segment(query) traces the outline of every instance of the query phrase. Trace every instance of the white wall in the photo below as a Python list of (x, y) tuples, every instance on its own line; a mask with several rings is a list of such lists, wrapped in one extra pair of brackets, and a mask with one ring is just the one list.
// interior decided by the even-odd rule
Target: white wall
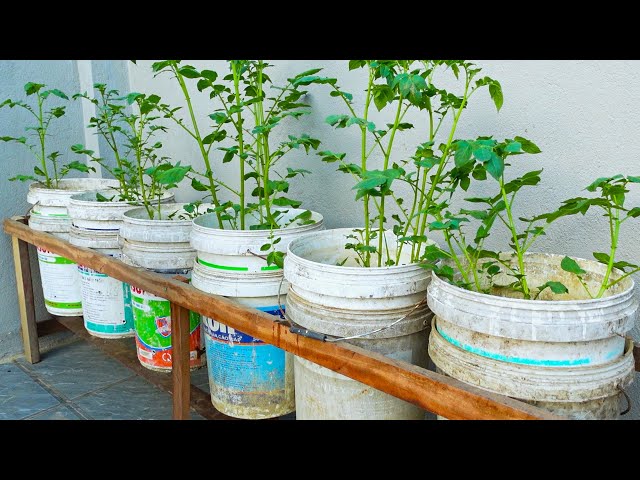
[[(518, 158), (512, 169), (513, 175), (544, 167), (541, 185), (522, 192), (518, 202), (519, 213), (524, 216), (549, 210), (558, 206), (562, 200), (583, 194), (582, 189), (597, 177), (621, 173), (640, 176), (640, 61), (477, 61), (483, 73), (501, 81), (505, 100), (501, 112), (497, 113), (486, 90), (475, 95), (460, 122), (457, 138), (473, 138), (479, 135), (492, 135), (499, 139), (521, 135), (534, 141), (542, 150), (542, 154)], [(316, 155), (306, 156), (302, 153), (289, 162), (313, 171), (313, 175), (298, 180), (291, 190), (292, 197), (304, 200), (306, 208), (318, 211), (325, 216), (327, 228), (361, 226), (361, 203), (354, 203), (351, 178), (335, 170), (335, 164), (323, 164)], [(608, 251), (607, 230), (602, 218), (594, 212), (587, 215), (570, 217), (548, 228), (546, 237), (541, 237), (534, 250), (591, 258), (591, 251)], [(297, 123), (292, 120), (290, 133), (309, 133), (323, 140), (322, 149), (345, 152), (355, 162), (359, 151), (359, 129), (335, 130), (323, 122), (329, 114), (345, 113), (340, 101), (329, 96), (326, 88), (312, 85), (306, 100), (313, 108), (313, 114)], [(356, 111), (361, 108), (365, 82), (360, 70), (348, 72), (347, 61), (297, 61), (273, 61), (272, 79), (277, 83), (306, 69), (325, 65), (324, 75), (337, 77), (341, 86), (355, 96)], [(153, 78), (149, 62), (130, 65), (129, 73), (132, 91), (159, 93), (168, 104), (182, 105), (180, 93), (169, 76)], [(174, 127), (165, 145), (170, 156), (201, 167), (196, 145), (182, 132)], [(640, 221), (626, 223), (621, 234), (619, 258), (640, 264)], [(418, 142), (425, 141), (413, 130), (398, 138), (396, 156), (410, 155)], [(185, 61), (200, 69), (207, 68), (226, 73), (226, 63), (222, 61)], [(212, 108), (207, 97), (194, 90), (198, 111), (204, 119)], [(178, 192), (177, 200), (194, 200), (199, 195), (186, 186)], [(635, 417), (640, 409), (640, 382), (636, 381), (633, 390)], [(495, 232), (490, 247), (506, 246), (506, 235)], [(628, 197), (629, 206), (640, 206), (640, 188), (636, 188)], [(471, 189), (473, 194), (495, 188), (495, 183), (487, 181)], [(225, 166), (225, 178), (232, 182), (236, 174), (232, 163)], [(640, 333), (637, 327), (633, 333), (637, 340)], [(383, 117), (375, 114), (373, 122)], [(635, 290), (640, 299), (640, 287)]]

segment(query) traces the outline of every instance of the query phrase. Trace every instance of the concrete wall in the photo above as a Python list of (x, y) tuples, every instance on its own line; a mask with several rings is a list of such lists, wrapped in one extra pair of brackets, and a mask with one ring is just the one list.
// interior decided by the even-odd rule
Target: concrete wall
[[(57, 61), (0, 61), (0, 102), (7, 98), (27, 101), (22, 87), (29, 81), (46, 84), (48, 88), (58, 88), (69, 96), (80, 91), (80, 86), (76, 62), (71, 60)], [(19, 318), (10, 237), (2, 234), (0, 238), (0, 264), (2, 268), (0, 276), (0, 360), (22, 352)], [(8, 178), (21, 174), (31, 174), (35, 161), (29, 151), (21, 145), (10, 143), (0, 142), (0, 219), (26, 213), (31, 206), (25, 201), (29, 183), (9, 182)], [(62, 163), (80, 158), (68, 150), (72, 144), (85, 142), (80, 101), (59, 102), (67, 105), (67, 112), (65, 116), (51, 123), (48, 151), (57, 150), (65, 155), (60, 159)], [(123, 62), (94, 61), (94, 81), (107, 82), (115, 88), (128, 89), (127, 71)], [(0, 136), (25, 136), (24, 127), (31, 124), (30, 114), (22, 109), (4, 107), (0, 112)], [(37, 262), (32, 254), (32, 263), (38, 319), (50, 318), (45, 309), (41, 292)], [(51, 104), (58, 101), (54, 98)]]

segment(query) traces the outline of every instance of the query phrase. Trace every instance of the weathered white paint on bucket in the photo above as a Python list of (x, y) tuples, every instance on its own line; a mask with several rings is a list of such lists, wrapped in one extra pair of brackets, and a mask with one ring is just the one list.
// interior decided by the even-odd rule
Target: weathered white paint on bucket
[[(526, 256), (528, 279), (531, 286), (541, 285), (548, 281), (560, 281), (569, 288), (569, 294), (555, 295), (549, 290), (544, 292), (543, 300), (529, 300), (499, 296), (507, 290), (496, 290), (496, 295), (473, 292), (450, 284), (434, 274), (428, 290), (428, 302), (431, 309), (440, 319), (439, 330), (444, 337), (460, 347), (484, 356), (513, 363), (554, 367), (584, 366), (603, 364), (621, 356), (624, 350), (624, 334), (633, 328), (638, 309), (638, 303), (633, 294), (634, 282), (629, 276), (609, 290), (602, 299), (590, 299), (574, 275), (560, 269), (561, 255), (531, 253)], [(605, 271), (605, 265), (591, 260), (575, 259), (586, 270), (585, 281), (594, 292)], [(514, 278), (504, 276), (496, 279), (501, 284), (508, 284)]]
[(573, 419), (616, 419), (620, 411), (619, 398), (621, 394), (620, 390), (632, 382), (634, 375), (633, 341), (626, 340), (624, 354), (609, 362), (596, 365), (553, 368), (520, 364), (497, 360), (472, 353), (449, 342), (438, 332), (439, 317), (435, 317), (429, 344), (429, 354), (440, 372), (462, 381), (489, 391), (515, 398)]
[[(251, 419), (272, 418), (292, 412), (295, 408), (293, 365), (292, 355), (249, 335), (231, 328), (220, 322), (221, 318), (202, 317), (212, 403), (219, 410), (229, 416)], [(268, 266), (260, 247), (271, 242), (269, 230), (219, 230), (215, 214), (206, 214), (194, 220), (191, 242), (198, 254), (192, 275), (192, 285), (203, 291), (232, 298), (239, 303), (279, 317), (289, 285), (282, 278), (282, 270), (276, 266)], [(274, 236), (282, 239), (274, 246), (280, 251), (285, 252), (288, 245), (293, 239), (323, 228), (323, 217), (312, 211), (314, 223), (305, 225), (291, 225), (273, 232)], [(288, 209), (281, 220), (282, 225), (305, 210)]]
[[(124, 297), (125, 288), (124, 283), (83, 265), (77, 265), (80, 276), (84, 323), (86, 329), (93, 336), (104, 338), (117, 338), (130, 337), (134, 335), (134, 325), (132, 315), (126, 315)], [(121, 258), (121, 253), (118, 243), (117, 231), (103, 230), (88, 230), (72, 226), (69, 235), (69, 242), (77, 246), (94, 249), (98, 252), (119, 259)]]
[[(187, 213), (182, 210), (184, 203), (167, 203), (161, 207), (162, 219), (149, 219), (146, 211), (142, 206), (128, 210), (123, 215), (119, 234), (122, 240), (122, 252), (132, 261), (134, 265), (153, 270), (168, 270), (191, 269), (196, 255), (194, 248), (190, 244), (190, 236), (192, 220), (188, 218), (180, 219), (178, 215)], [(169, 219), (168, 215), (178, 212), (174, 219)]]
[[(46, 188), (43, 184), (37, 182), (30, 185), (26, 200), (33, 205), (29, 219), (29, 226), (35, 230), (52, 233), (66, 240), (71, 224), (67, 209), (71, 196), (88, 190), (101, 189), (117, 186), (118, 182), (114, 180), (91, 178), (62, 179), (57, 189)], [(51, 314), (59, 316), (77, 316), (82, 315), (80, 280), (75, 263), (65, 258), (38, 248), (38, 256), (41, 280), (46, 308)]]
[[(393, 358), (424, 367), (428, 365), (427, 342), (432, 314), (425, 303), (425, 293), (430, 280), (430, 271), (410, 263), (396, 266), (364, 268), (357, 266), (353, 259), (353, 251), (344, 248), (354, 229), (344, 228), (314, 233), (292, 241), (289, 246), (284, 268), (284, 276), (291, 283), (286, 303), (288, 317), (295, 323), (309, 330), (336, 337), (348, 337), (367, 334), (362, 338), (349, 339), (348, 342)], [(411, 404), (296, 356), (294, 363), (295, 379), (296, 419), (423, 419), (426, 412)], [(386, 237), (391, 253), (395, 252), (395, 237), (388, 231)], [(368, 333), (393, 324), (400, 319), (398, 323), (376, 333)], [(342, 266), (336, 265), (345, 258), (350, 259)], [(401, 261), (408, 262), (409, 250)]]
[[(73, 195), (70, 199), (68, 207), (68, 211), (74, 225), (80, 228), (98, 230), (115, 230), (117, 232), (121, 226), (123, 221), (122, 217), (125, 212), (138, 206), (135, 202), (119, 201), (97, 201), (96, 197), (96, 193), (100, 193), (105, 197), (110, 198), (115, 195), (117, 198), (117, 192), (112, 190), (104, 190), (97, 192), (86, 192)], [(161, 201), (163, 203), (169, 203), (174, 201), (174, 195), (170, 192), (165, 192)]]

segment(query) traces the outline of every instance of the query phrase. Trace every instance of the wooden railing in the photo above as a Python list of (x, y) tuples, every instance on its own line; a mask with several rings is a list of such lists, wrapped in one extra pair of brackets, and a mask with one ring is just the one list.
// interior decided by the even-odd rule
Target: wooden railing
[[(119, 280), (136, 286), (171, 302), (173, 353), (173, 419), (189, 419), (190, 391), (189, 348), (189, 310), (220, 320), (227, 325), (298, 356), (449, 419), (561, 419), (549, 412), (505, 396), (491, 393), (429, 370), (345, 343), (329, 343), (291, 333), (288, 324), (275, 321), (273, 316), (241, 305), (227, 298), (202, 292), (188, 284), (139, 268), (127, 265), (118, 260), (90, 249), (75, 246), (50, 234), (33, 230), (27, 226), (25, 217), (14, 217), (4, 221), (4, 231), (12, 237), (21, 322), (25, 356), (31, 363), (39, 362), (39, 353), (31, 274), (29, 263), (28, 244), (43, 248)], [(636, 350), (636, 362), (640, 358)]]

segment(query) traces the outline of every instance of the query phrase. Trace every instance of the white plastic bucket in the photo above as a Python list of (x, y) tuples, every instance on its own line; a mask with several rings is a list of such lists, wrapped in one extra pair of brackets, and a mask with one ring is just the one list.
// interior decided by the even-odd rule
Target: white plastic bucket
[[(74, 225), (80, 228), (98, 230), (115, 230), (117, 232), (121, 226), (123, 221), (122, 217), (125, 212), (134, 208), (139, 205), (133, 202), (121, 201), (109, 201), (101, 202), (96, 200), (96, 191), (92, 191), (73, 195), (70, 199), (68, 207), (68, 211)], [(174, 199), (174, 195), (170, 192), (165, 192), (161, 201), (163, 203), (171, 203)], [(103, 190), (98, 192), (109, 199), (118, 193), (113, 190)]]
[(573, 419), (616, 419), (619, 415), (621, 389), (632, 382), (634, 375), (633, 342), (626, 340), (624, 354), (611, 361), (595, 365), (559, 368), (525, 365), (497, 360), (472, 353), (449, 342), (438, 331), (439, 317), (435, 317), (435, 326), (430, 333), (429, 354), (440, 372), (467, 383), (493, 392), (515, 398)]
[[(47, 311), (55, 316), (79, 316), (83, 314), (80, 280), (76, 264), (72, 261), (40, 247), (36, 247), (44, 300)], [(54, 232), (53, 235), (64, 240), (68, 240), (70, 234)]]
[[(427, 344), (432, 314), (425, 303), (425, 293), (430, 280), (430, 271), (410, 263), (387, 267), (362, 268), (353, 261), (353, 251), (344, 248), (354, 229), (345, 228), (313, 233), (290, 242), (284, 268), (284, 275), (290, 284), (286, 302), (288, 317), (295, 323), (309, 330), (334, 337), (346, 337), (348, 342), (390, 357), (424, 367), (428, 365)], [(426, 413), (418, 407), (306, 360), (295, 357), (295, 377), (296, 419), (424, 419)], [(395, 252), (394, 236), (388, 231), (386, 236), (391, 252)], [(336, 265), (345, 258), (350, 259), (342, 266)], [(401, 259), (408, 263), (410, 251)]]
[[(220, 321), (225, 317), (223, 311), (219, 318), (202, 317), (212, 403), (220, 412), (233, 417), (251, 419), (273, 418), (292, 412), (295, 408), (293, 365), (292, 356), (280, 349), (226, 325)], [(215, 214), (207, 214), (194, 219), (191, 240), (192, 245), (197, 251), (197, 260), (192, 273), (192, 285), (202, 291), (232, 298), (240, 304), (255, 308), (279, 317), (288, 287), (282, 276), (282, 269), (276, 266), (268, 266), (262, 246), (271, 242), (269, 230), (219, 230)], [(290, 240), (323, 228), (323, 219), (320, 214), (312, 212), (313, 223), (305, 225), (291, 225), (273, 232), (281, 240), (274, 247), (285, 253)], [(282, 219), (283, 224), (305, 210), (289, 208)]]
[[(503, 272), (496, 276), (496, 286), (492, 295), (470, 291), (450, 284), (434, 274), (428, 290), (428, 301), (431, 309), (437, 316), (437, 334), (432, 332), (432, 342), (434, 336), (476, 357), (479, 363), (489, 359), (503, 363), (516, 370), (521, 369), (523, 378), (528, 376), (530, 368), (546, 369), (549, 373), (570, 380), (570, 376), (563, 377), (560, 371), (584, 368), (600, 368), (622, 359), (625, 355), (625, 334), (633, 327), (638, 309), (638, 303), (633, 294), (634, 283), (630, 276), (609, 290), (604, 298), (590, 299), (576, 276), (562, 270), (560, 266), (563, 255), (532, 253), (525, 256), (528, 283), (533, 288), (550, 281), (562, 282), (569, 290), (569, 294), (554, 294), (549, 290), (544, 291), (540, 300), (513, 299), (514, 293), (502, 287), (514, 280)], [(595, 261), (574, 258), (586, 272), (584, 278), (591, 291), (596, 291), (607, 267)], [(571, 407), (571, 415), (580, 418), (607, 418), (618, 409), (613, 407), (616, 399), (609, 399), (608, 414), (602, 413), (602, 402), (590, 403), (580, 402), (585, 411), (579, 413), (577, 407)], [(467, 374), (455, 370), (450, 373), (434, 358), (436, 365), (455, 378), (465, 381)], [(574, 387), (570, 384), (556, 386), (561, 390)], [(620, 273), (614, 271), (612, 280)]]
[[(124, 212), (120, 231), (123, 247), (123, 261), (130, 265), (146, 268), (168, 278), (178, 275), (189, 277), (192, 269), (195, 252), (189, 245), (189, 238), (191, 227), (191, 220), (149, 219), (145, 208), (135, 208)], [(134, 286), (126, 285), (127, 293), (131, 303), (134, 323), (138, 359), (143, 366), (154, 371), (170, 372), (172, 367), (171, 317), (170, 301)], [(197, 369), (204, 365), (206, 358), (202, 353), (203, 347), (199, 315), (190, 312), (190, 369)], [(163, 217), (181, 209), (184, 204), (167, 204), (162, 207)]]
[[(633, 328), (638, 309), (638, 303), (633, 294), (634, 282), (630, 276), (610, 289), (604, 298), (590, 299), (574, 275), (562, 270), (560, 266), (563, 255), (532, 253), (525, 257), (529, 285), (536, 287), (550, 281), (561, 281), (569, 290), (569, 294), (555, 295), (548, 289), (541, 296), (544, 300), (529, 300), (499, 296), (506, 291), (496, 289), (495, 295), (473, 292), (450, 284), (434, 274), (428, 290), (428, 302), (431, 309), (441, 320), (439, 330), (444, 337), (463, 348), (494, 359), (529, 365), (543, 365), (549, 367), (585, 366), (606, 363), (622, 355), (624, 350), (624, 334)], [(594, 261), (575, 258), (586, 272), (585, 280), (592, 291), (597, 291), (596, 286), (603, 276), (607, 266)], [(513, 280), (510, 276), (497, 277), (498, 284), (507, 284)]]
[(175, 212), (183, 212), (184, 203), (162, 204), (162, 218), (150, 220), (144, 207), (139, 207), (127, 210), (123, 215), (119, 234), (122, 240), (122, 251), (136, 266), (159, 271), (165, 270), (169, 271), (192, 268), (196, 253), (194, 249), (190, 244), (190, 234), (192, 226), (192, 219), (180, 219), (175, 216), (173, 220), (166, 217)]
[[(134, 325), (132, 315), (127, 315), (124, 298), (125, 292), (124, 283), (83, 265), (77, 265), (80, 276), (84, 323), (85, 327), (90, 334), (97, 337), (110, 339), (134, 336)], [(69, 235), (69, 242), (74, 245), (94, 249), (98, 252), (120, 260), (121, 256), (117, 234), (112, 231), (91, 231), (72, 226)]]
[[(66, 235), (71, 226), (71, 220), (68, 214), (67, 207), (72, 195), (89, 190), (113, 187), (119, 185), (116, 180), (89, 178), (62, 179), (57, 189), (46, 188), (43, 184), (37, 182), (30, 185), (26, 200), (33, 205), (29, 218), (29, 226), (35, 230), (51, 233), (61, 238), (68, 239)], [(38, 256), (41, 280), (46, 309), (49, 313), (59, 316), (78, 316), (83, 314), (81, 299), (80, 280), (75, 263), (65, 258), (38, 248)]]

